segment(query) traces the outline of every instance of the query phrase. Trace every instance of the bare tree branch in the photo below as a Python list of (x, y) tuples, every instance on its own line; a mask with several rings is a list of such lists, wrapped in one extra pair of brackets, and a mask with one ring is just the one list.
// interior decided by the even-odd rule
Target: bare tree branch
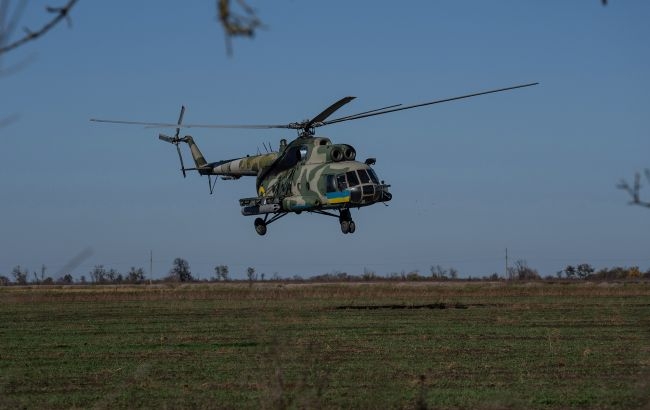
[[(17, 40), (10, 42), (10, 38), (15, 31), (25, 8), (28, 0), (20, 0), (14, 9), (13, 15), (9, 18), (9, 8), (10, 0), (0, 0), (0, 55), (4, 54), (17, 48), (44, 35), (64, 19), (71, 25), (70, 14), (71, 10), (79, 0), (68, 0), (65, 5), (58, 7), (45, 7), (46, 12), (54, 16), (38, 30), (33, 30), (24, 27), (25, 34)], [(262, 22), (257, 16), (255, 10), (243, 0), (234, 0), (242, 12), (234, 13), (231, 0), (217, 0), (218, 19), (224, 30), (226, 37), (226, 44), (228, 55), (232, 54), (231, 42), (233, 37), (254, 37), (256, 30), (262, 26)]]
[(69, 0), (63, 7), (46, 7), (46, 11), (54, 15), (54, 17), (39, 29), (35, 31), (25, 28), (25, 35), (14, 42), (9, 43), (9, 38), (14, 29), (27, 1), (22, 1), (16, 11), (13, 19), (9, 20), (7, 25), (4, 24), (4, 17), (8, 11), (8, 0), (4, 0), (0, 6), (1, 15), (0, 16), (0, 55), (13, 50), (28, 42), (35, 40), (45, 34), (60, 22), (65, 19), (70, 26), (71, 22), (69, 15), (70, 10), (74, 7), (78, 0)]
[[(625, 191), (630, 195), (632, 199), (629, 203), (631, 205), (638, 205), (644, 207), (650, 208), (650, 201), (643, 201), (640, 199), (641, 181), (641, 176), (639, 172), (635, 172), (634, 183), (632, 186), (626, 181), (622, 179), (616, 187)], [(645, 176), (650, 184), (650, 169), (644, 169)]]
[(5, 43), (9, 41), (9, 38), (20, 20), (25, 8), (27, 4), (27, 0), (21, 0), (14, 9), (13, 17), (9, 18), (9, 8), (10, 0), (3, 0), (0, 4), (0, 47), (2, 47)]
[(223, 27), (226, 35), (226, 46), (228, 55), (232, 55), (232, 47), (231, 43), (232, 37), (238, 36), (254, 38), (255, 30), (262, 26), (261, 22), (257, 17), (255, 10), (251, 7), (243, 0), (236, 0), (240, 7), (244, 11), (245, 15), (236, 14), (232, 12), (230, 0), (217, 0), (218, 19)]

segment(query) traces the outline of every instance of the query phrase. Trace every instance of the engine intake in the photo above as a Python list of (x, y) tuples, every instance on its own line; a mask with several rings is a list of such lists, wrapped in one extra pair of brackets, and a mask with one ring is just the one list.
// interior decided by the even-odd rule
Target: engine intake
[(352, 146), (345, 144), (337, 144), (329, 147), (328, 160), (335, 162), (344, 161), (342, 160), (351, 161), (355, 160), (356, 156), (356, 150)]

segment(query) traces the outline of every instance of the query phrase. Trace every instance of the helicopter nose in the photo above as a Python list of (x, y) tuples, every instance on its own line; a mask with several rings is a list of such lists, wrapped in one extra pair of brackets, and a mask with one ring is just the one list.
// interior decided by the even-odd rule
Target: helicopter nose
[(375, 187), (375, 191), (378, 195), (376, 200), (380, 202), (387, 202), (391, 200), (392, 198), (392, 194), (387, 189), (391, 186), (386, 184), (382, 182), (381, 184), (376, 184)]

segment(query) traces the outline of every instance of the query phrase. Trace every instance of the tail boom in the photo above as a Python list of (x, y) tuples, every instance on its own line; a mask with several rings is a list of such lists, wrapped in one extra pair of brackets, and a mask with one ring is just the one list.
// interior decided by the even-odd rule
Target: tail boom
[(273, 152), (272, 153), (250, 156), (211, 163), (201, 168), (201, 174), (218, 175), (237, 177), (244, 176), (257, 176), (261, 170), (266, 168), (272, 164), (278, 156), (279, 153)]

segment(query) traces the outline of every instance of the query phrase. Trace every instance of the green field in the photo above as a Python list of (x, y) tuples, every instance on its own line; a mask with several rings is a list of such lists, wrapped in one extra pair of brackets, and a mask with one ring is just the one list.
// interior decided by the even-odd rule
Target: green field
[(419, 283), (285, 284), (268, 282), (251, 286), (241, 283), (139, 286), (0, 287), (0, 408), (475, 408), (484, 409), (513, 408), (647, 408), (650, 404), (650, 283)]

